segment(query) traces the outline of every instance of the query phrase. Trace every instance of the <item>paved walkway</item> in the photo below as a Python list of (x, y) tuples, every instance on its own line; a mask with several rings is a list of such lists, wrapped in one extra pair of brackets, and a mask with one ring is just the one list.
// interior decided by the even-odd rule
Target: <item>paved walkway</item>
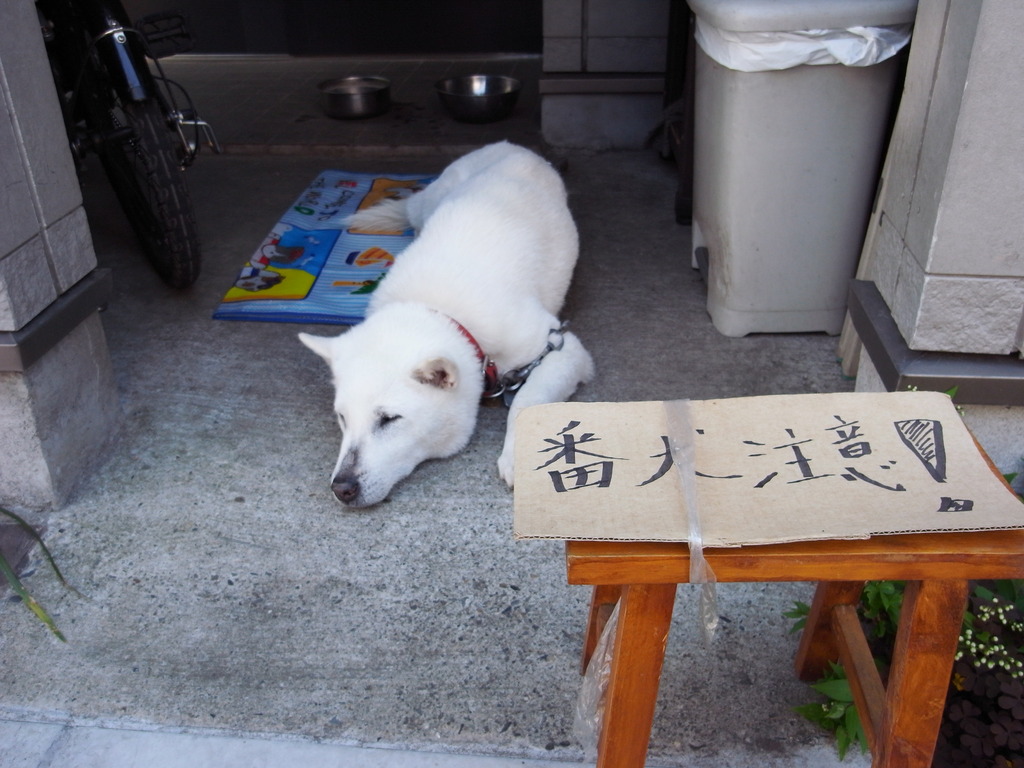
[[(188, 173), (207, 258), (195, 289), (181, 295), (164, 290), (144, 263), (102, 178), (88, 171), (82, 185), (101, 264), (114, 269), (115, 295), (103, 318), (127, 421), (115, 455), (66, 507), (52, 515), (48, 539), (64, 569), (90, 599), (67, 596), (39, 568), (30, 585), (71, 637), (67, 647), (50, 641), (20, 606), (4, 605), (0, 641), (0, 768), (255, 767), (512, 768), (581, 760), (571, 729), (586, 594), (565, 584), (558, 543), (511, 540), (511, 497), (493, 471), (504, 415), (484, 408), (470, 449), (449, 461), (428, 463), (381, 510), (342, 516), (327, 491), (326, 476), (338, 448), (325, 374), (285, 324), (211, 322), (209, 315), (245, 260), (304, 184), (323, 168), (436, 170), (460, 151), (502, 138), (540, 146), (535, 58), (455, 61), (184, 57), (167, 62), (168, 75), (184, 83), (228, 150), (223, 157), (202, 156)], [(797, 335), (726, 339), (713, 331), (705, 313), (703, 285), (688, 265), (689, 230), (675, 224), (673, 167), (647, 152), (570, 156), (567, 177), (584, 253), (566, 313), (597, 360), (599, 376), (580, 396), (592, 400), (699, 398), (848, 389), (835, 363), (833, 338)], [(840, 765), (829, 740), (791, 711), (813, 696), (789, 669), (795, 641), (780, 613), (811, 593), (807, 585), (731, 585), (719, 595), (724, 628), (714, 649), (700, 647), (687, 590), (681, 589), (650, 764), (693, 767), (828, 768)], [(440, 111), (431, 83), (445, 74), (484, 69), (524, 77), (524, 96), (512, 119), (483, 127), (455, 123)], [(316, 82), (342, 74), (373, 72), (393, 78), (395, 109), (366, 121), (331, 121), (317, 107)], [(867, 764), (855, 755), (842, 768)]]

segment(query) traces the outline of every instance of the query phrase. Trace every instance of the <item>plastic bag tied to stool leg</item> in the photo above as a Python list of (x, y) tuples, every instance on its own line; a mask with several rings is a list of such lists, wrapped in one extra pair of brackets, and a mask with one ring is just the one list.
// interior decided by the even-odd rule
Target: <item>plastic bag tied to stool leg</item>
[[(689, 582), (700, 586), (698, 606), (698, 622), (706, 644), (712, 641), (719, 622), (714, 574), (703, 555), (703, 542), (695, 483), (696, 472), (695, 451), (689, 400), (665, 402), (668, 430), (674, 465), (679, 474), (688, 516), (688, 544), (690, 559)], [(612, 649), (618, 623), (619, 603), (616, 603), (601, 633), (585, 672), (575, 710), (574, 735), (582, 746), (587, 760), (596, 759), (605, 705), (605, 697), (611, 673)]]
[(595, 761), (605, 706), (605, 697), (611, 673), (612, 646), (618, 624), (619, 604), (616, 603), (607, 621), (597, 642), (585, 672), (575, 708), (573, 729), (574, 735), (583, 748), (586, 760)]

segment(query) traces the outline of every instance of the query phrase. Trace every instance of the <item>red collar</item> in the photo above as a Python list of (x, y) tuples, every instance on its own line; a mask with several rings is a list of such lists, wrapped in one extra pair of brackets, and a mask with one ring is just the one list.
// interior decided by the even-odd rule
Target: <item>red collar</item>
[(477, 357), (481, 365), (481, 369), (484, 381), (483, 398), (492, 398), (501, 395), (504, 389), (497, 366), (485, 353), (475, 338), (463, 325), (453, 318), (449, 318), (460, 333), (469, 341), (476, 351)]

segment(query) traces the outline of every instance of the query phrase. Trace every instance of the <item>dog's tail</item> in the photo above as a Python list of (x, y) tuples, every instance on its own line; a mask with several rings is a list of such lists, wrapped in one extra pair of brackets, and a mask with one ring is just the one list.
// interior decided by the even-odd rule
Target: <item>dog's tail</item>
[(369, 232), (403, 232), (411, 226), (407, 211), (408, 197), (399, 199), (385, 199), (378, 203), (348, 216), (341, 222), (348, 228)]

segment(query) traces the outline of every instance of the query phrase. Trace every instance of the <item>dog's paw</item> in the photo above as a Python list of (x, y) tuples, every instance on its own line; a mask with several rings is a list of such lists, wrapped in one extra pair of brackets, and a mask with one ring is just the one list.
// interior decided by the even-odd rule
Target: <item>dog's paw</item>
[(509, 450), (504, 450), (500, 456), (497, 463), (499, 474), (510, 489), (514, 484), (514, 452)]

